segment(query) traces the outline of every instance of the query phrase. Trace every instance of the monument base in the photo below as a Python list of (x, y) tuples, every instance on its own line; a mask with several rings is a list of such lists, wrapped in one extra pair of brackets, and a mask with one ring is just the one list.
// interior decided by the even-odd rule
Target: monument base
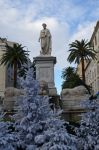
[(56, 87), (52, 88), (49, 88), (49, 96), (56, 96), (57, 95), (57, 91)]
[(40, 56), (33, 58), (35, 62), (36, 70), (36, 79), (39, 81), (44, 81), (48, 84), (49, 96), (53, 96), (57, 95), (57, 91), (55, 87), (54, 78), (54, 66), (56, 63), (56, 57), (51, 56), (47, 55), (43, 55), (45, 56)]

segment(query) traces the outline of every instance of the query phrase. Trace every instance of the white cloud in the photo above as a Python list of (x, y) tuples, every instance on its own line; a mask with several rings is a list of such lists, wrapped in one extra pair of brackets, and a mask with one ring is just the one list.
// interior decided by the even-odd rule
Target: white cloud
[(70, 43), (76, 40), (86, 39), (87, 41), (87, 39), (90, 40), (92, 34), (94, 29), (94, 27), (96, 23), (97, 22), (85, 22), (81, 24), (79, 24), (77, 29), (70, 39), (69, 41)]
[[(52, 55), (56, 56), (58, 60), (58, 67), (64, 67), (62, 66), (66, 65), (66, 43), (68, 39), (68, 32), (69, 28), (67, 23), (62, 23), (56, 20), (58, 19), (51, 17), (44, 17), (38, 20), (32, 21), (27, 19), (27, 17), (17, 21), (14, 16), (13, 11), (16, 12), (15, 14), (16, 18), (17, 18), (19, 14), (16, 9), (13, 8), (6, 16), (5, 20), (3, 21), (2, 17), (0, 17), (1, 22), (0, 26), (1, 32), (1, 36), (6, 37), (8, 37), (8, 41), (9, 40), (15, 41), (21, 43), (26, 46), (27, 46), (30, 51), (31, 51), (30, 55), (31, 61), (33, 57), (39, 55), (40, 51), (40, 43), (38, 43), (39, 34), (42, 27), (42, 23), (44, 22), (49, 26), (47, 27), (51, 30), (52, 38), (52, 42), (53, 48)], [(60, 59), (60, 55), (61, 56), (63, 55), (62, 59)], [(9, 18), (11, 19), (8, 19)]]

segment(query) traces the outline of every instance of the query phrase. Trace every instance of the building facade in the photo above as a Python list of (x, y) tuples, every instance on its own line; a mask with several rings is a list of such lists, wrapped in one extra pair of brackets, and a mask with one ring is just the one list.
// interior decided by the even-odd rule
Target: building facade
[[(10, 87), (13, 86), (13, 68), (9, 67), (6, 65), (7, 66), (1, 65), (0, 68), (0, 96), (4, 96), (4, 92), (6, 87)], [(6, 38), (0, 38), (0, 60), (4, 52), (2, 51), (6, 49), (6, 45), (5, 47), (6, 43), (10, 46), (13, 46), (14, 43), (9, 41), (8, 42)]]
[(99, 21), (98, 21), (94, 29), (94, 31), (91, 37), (90, 44), (91, 42), (91, 46), (93, 46), (95, 51), (98, 53), (96, 54), (97, 60), (91, 60), (87, 65), (85, 69), (86, 83), (87, 84), (91, 86), (93, 94), (97, 94), (95, 93), (99, 91)]

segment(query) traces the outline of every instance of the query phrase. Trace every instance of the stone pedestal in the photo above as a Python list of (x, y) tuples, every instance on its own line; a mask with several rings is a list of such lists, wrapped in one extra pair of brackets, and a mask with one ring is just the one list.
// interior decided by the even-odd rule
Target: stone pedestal
[(63, 111), (63, 117), (66, 121), (73, 122), (78, 122), (81, 118), (81, 114), (85, 112), (84, 108), (81, 106), (81, 102), (84, 100), (85, 100), (89, 99), (89, 95), (88, 92), (84, 86), (78, 86), (76, 87), (71, 89), (67, 88), (68, 89), (63, 89), (61, 93), (61, 98), (62, 106), (61, 104)]
[(44, 81), (48, 83), (49, 94), (50, 96), (54, 96), (57, 95), (57, 91), (55, 87), (54, 78), (54, 66), (56, 63), (56, 57), (50, 56), (46, 55), (48, 56), (40, 56), (33, 58), (35, 62), (36, 68), (36, 79), (39, 81)]

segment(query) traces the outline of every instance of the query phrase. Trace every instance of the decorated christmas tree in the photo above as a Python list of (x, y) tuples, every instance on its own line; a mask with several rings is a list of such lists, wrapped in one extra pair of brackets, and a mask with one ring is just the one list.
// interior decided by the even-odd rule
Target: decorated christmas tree
[(99, 150), (99, 100), (88, 100), (83, 102), (83, 106), (87, 112), (82, 115), (82, 119), (80, 123), (80, 129), (79, 127), (76, 131), (77, 135), (77, 139), (78, 143), (77, 141), (78, 149), (81, 150)]

